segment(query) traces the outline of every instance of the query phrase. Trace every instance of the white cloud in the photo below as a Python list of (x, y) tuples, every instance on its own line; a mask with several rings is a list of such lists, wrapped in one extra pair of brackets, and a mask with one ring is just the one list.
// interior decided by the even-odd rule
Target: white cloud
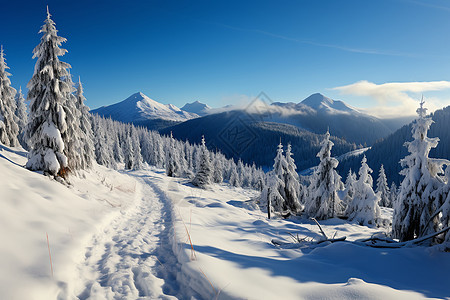
[[(421, 93), (432, 91), (437, 91), (450, 89), (450, 81), (415, 82), (395, 82), (391, 83), (377, 84), (367, 81), (360, 81), (349, 85), (332, 88), (344, 95), (351, 95), (355, 96), (368, 97), (374, 101), (373, 105), (366, 109), (366, 112), (381, 117), (390, 117), (414, 115), (417, 107), (419, 98)], [(426, 106), (431, 112), (444, 106), (445, 100), (434, 97), (427, 98), (424, 94)], [(411, 96), (411, 93), (416, 95)]]

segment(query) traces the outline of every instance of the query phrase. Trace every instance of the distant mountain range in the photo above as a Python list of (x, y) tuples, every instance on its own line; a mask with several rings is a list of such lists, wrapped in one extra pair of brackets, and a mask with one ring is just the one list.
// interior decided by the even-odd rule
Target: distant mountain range
[(340, 155), (358, 148), (372, 145), (377, 141), (387, 136), (404, 124), (408, 123), (411, 119), (399, 119), (385, 120), (363, 113), (341, 101), (331, 99), (317, 92), (298, 103), (291, 102), (287, 103), (278, 102), (272, 103), (256, 102), (244, 108), (226, 106), (219, 112), (198, 101), (186, 104), (181, 109), (171, 104), (162, 104), (141, 93), (135, 93), (123, 101), (116, 104), (95, 109), (92, 113), (111, 118), (118, 121), (146, 127), (153, 130), (158, 130), (163, 134), (168, 134), (172, 131), (176, 138), (198, 143), (201, 139), (204, 134), (209, 148), (221, 150), (227, 157), (240, 158), (249, 163), (254, 162), (260, 166), (271, 167), (275, 149), (281, 137), (283, 143), (292, 143), (295, 156), (299, 170), (313, 166), (316, 162), (316, 154), (322, 134), (329, 130), (336, 144), (333, 155)]

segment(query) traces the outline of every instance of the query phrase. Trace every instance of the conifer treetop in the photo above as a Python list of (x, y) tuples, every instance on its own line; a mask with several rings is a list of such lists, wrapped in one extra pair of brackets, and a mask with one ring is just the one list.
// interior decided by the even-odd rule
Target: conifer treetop
[(3, 45), (0, 45), (0, 73), (2, 73), (5, 75), (3, 79), (4, 81), (6, 78), (8, 86), (10, 83), (10, 81), (8, 77), (12, 75), (11, 74), (5, 70), (9, 69), (9, 68), (6, 63), (6, 58), (5, 60)]
[(416, 111), (421, 119), (425, 118), (426, 114), (427, 108), (424, 108), (425, 100), (424, 102), (423, 96), (423, 94), (420, 102), (420, 106)]

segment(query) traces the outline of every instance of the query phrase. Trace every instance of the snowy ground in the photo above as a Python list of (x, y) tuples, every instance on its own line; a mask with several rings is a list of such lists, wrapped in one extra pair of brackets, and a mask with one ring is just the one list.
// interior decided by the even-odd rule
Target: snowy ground
[[(248, 201), (256, 192), (216, 185), (205, 191), (193, 187), (184, 179), (167, 178), (161, 170), (150, 170), (121, 173), (97, 166), (82, 179), (73, 179), (69, 188), (40, 175), (21, 168), (26, 160), (20, 151), (3, 147), (0, 151), (1, 196), (0, 227), (3, 242), (0, 248), (0, 299), (189, 299), (193, 297), (199, 299), (415, 299), (450, 297), (450, 284), (448, 273), (450, 266), (450, 254), (426, 248), (390, 249), (375, 249), (342, 242), (314, 249), (282, 249), (269, 242), (274, 238), (291, 241), (288, 233), (317, 239), (320, 235), (315, 224), (304, 220), (269, 220)], [(330, 236), (346, 236), (351, 241), (380, 231), (335, 219), (323, 222), (324, 231)], [(51, 271), (47, 242), (47, 233), (52, 257), (53, 277)]]

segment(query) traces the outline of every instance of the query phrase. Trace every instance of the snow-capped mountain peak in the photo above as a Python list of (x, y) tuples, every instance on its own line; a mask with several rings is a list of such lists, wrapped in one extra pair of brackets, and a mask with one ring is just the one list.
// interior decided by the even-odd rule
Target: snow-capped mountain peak
[(211, 107), (206, 104), (202, 103), (197, 100), (191, 103), (186, 103), (181, 109), (185, 111), (197, 114), (201, 116), (208, 114), (211, 109)]
[(92, 113), (101, 115), (106, 117), (110, 117), (116, 120), (124, 122), (135, 122), (158, 119), (174, 121), (185, 121), (199, 116), (194, 113), (184, 111), (172, 104), (163, 104), (156, 101), (141, 92), (138, 92), (133, 94), (126, 99), (116, 104), (101, 107), (92, 111)]
[(168, 106), (158, 102), (150, 98), (141, 92), (139, 92), (132, 95), (128, 98), (125, 101), (130, 104), (131, 104), (135, 103), (136, 107), (137, 107), (143, 111), (150, 112), (150, 111), (154, 112), (161, 111), (169, 111), (170, 109)]
[(360, 113), (356, 110), (345, 103), (339, 100), (334, 100), (323, 95), (319, 93), (316, 93), (311, 95), (299, 103), (310, 107), (317, 111), (321, 111), (325, 110), (329, 112), (351, 112)]

